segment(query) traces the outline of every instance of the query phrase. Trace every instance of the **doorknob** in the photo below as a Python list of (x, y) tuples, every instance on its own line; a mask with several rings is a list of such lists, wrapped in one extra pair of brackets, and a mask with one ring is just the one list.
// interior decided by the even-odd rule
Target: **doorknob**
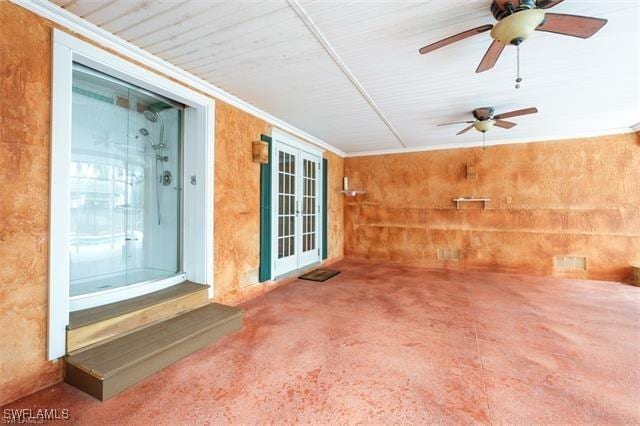
[(299, 200), (296, 200), (296, 212), (295, 210), (296, 216), (298, 216), (300, 212), (299, 209)]

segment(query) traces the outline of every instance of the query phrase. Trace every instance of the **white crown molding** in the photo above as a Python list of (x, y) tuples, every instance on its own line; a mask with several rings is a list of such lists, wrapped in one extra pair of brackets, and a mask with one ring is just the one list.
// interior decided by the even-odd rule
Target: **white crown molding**
[[(639, 124), (632, 127), (627, 127), (590, 132), (548, 136), (538, 138), (526, 139), (523, 138), (513, 139), (487, 140), (486, 147), (501, 145), (516, 144), (522, 144), (538, 142), (560, 142), (572, 139), (584, 138), (633, 133), (640, 130)], [(472, 142), (470, 143), (462, 143), (442, 144), (426, 146), (411, 147), (403, 149), (392, 149), (371, 151), (355, 152), (350, 152), (346, 154), (346, 158), (383, 155), (402, 154), (431, 151), (482, 147), (482, 142)]]
[(156, 56), (97, 26), (46, 0), (10, 0), (14, 3), (43, 17), (67, 29), (83, 36), (103, 46), (111, 49), (149, 67), (155, 71), (176, 79), (182, 83), (251, 114), (277, 127), (316, 145), (333, 152), (341, 157), (345, 157), (346, 153), (338, 148), (270, 114), (208, 82)]

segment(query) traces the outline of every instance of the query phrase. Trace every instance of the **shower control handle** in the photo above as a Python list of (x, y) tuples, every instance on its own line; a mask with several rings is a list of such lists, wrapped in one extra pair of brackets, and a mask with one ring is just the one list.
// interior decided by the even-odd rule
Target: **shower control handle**
[(170, 171), (166, 170), (165, 170), (162, 175), (161, 182), (163, 186), (168, 186), (171, 184), (172, 180), (172, 175)]

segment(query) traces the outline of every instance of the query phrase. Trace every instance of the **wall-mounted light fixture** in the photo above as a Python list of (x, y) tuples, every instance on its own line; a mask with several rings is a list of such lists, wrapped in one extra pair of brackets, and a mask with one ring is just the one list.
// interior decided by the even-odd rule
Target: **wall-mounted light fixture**
[(253, 162), (263, 164), (267, 164), (269, 161), (269, 145), (265, 142), (258, 141), (254, 141), (252, 144), (252, 154)]
[(471, 163), (467, 163), (465, 169), (465, 175), (466, 179), (473, 180), (477, 179), (478, 178), (478, 174), (477, 169), (475, 164)]

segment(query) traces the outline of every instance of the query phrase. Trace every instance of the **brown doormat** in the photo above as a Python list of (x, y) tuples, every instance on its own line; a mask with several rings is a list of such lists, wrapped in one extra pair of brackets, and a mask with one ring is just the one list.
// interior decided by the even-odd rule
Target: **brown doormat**
[(299, 277), (301, 279), (319, 282), (323, 282), (331, 278), (340, 273), (340, 271), (328, 269), (320, 268), (315, 270), (314, 270), (303, 275)]

